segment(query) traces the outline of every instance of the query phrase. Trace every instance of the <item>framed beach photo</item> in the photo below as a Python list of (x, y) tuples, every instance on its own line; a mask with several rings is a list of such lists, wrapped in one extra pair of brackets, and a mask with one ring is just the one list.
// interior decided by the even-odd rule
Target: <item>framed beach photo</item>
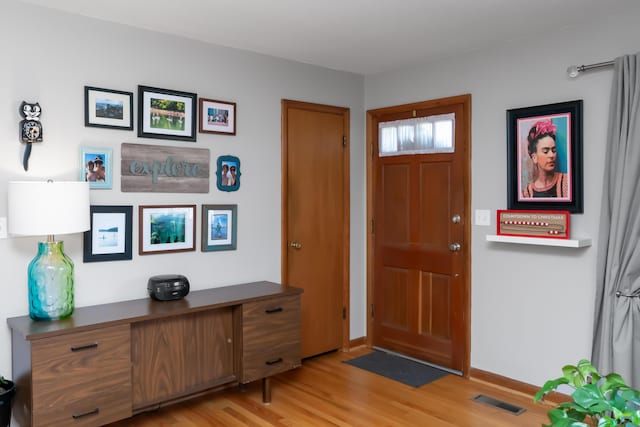
[(582, 116), (582, 100), (507, 110), (507, 153), (508, 163), (507, 167), (508, 209), (531, 210), (566, 210), (572, 213), (583, 213)]
[(161, 206), (139, 206), (139, 255), (176, 252), (195, 251), (195, 231), (196, 205), (165, 205)]
[(196, 142), (196, 128), (197, 94), (163, 89), (144, 86), (138, 86), (138, 137), (192, 141)]
[(217, 187), (219, 190), (229, 192), (238, 190), (240, 186), (240, 179), (241, 175), (240, 164), (240, 159), (237, 157), (229, 155), (219, 156), (217, 160), (217, 169), (216, 173), (217, 181)]
[(132, 260), (132, 206), (96, 206), (92, 205), (90, 208), (90, 222), (91, 226), (90, 230), (84, 233), (84, 239), (83, 262), (92, 262), (126, 260)]
[(85, 86), (85, 127), (100, 127), (127, 130), (133, 130), (133, 93), (108, 89)]
[(81, 158), (80, 181), (85, 182), (89, 182), (90, 189), (112, 189), (113, 166), (112, 155), (112, 150), (107, 148), (81, 147)]
[(236, 135), (236, 103), (202, 98), (199, 99), (199, 133), (206, 133), (232, 135)]
[(202, 205), (202, 235), (201, 244), (203, 252), (214, 251), (235, 250), (237, 247), (237, 205)]

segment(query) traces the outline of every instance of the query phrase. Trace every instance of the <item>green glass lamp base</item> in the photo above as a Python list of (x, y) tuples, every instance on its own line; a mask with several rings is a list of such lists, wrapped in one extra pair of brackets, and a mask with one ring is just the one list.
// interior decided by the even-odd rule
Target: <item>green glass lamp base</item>
[(73, 263), (63, 252), (63, 242), (38, 242), (38, 255), (30, 263), (28, 268), (29, 314), (32, 319), (50, 321), (64, 318), (70, 316), (74, 309), (74, 270)]

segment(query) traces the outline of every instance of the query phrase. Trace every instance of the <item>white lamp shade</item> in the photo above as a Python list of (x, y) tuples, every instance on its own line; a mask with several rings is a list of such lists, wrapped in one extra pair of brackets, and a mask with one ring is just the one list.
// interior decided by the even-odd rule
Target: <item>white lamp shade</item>
[(37, 182), (31, 181), (29, 182), (10, 182), (8, 189), (8, 232), (14, 235), (55, 235), (82, 232), (90, 229), (90, 213), (89, 182)]

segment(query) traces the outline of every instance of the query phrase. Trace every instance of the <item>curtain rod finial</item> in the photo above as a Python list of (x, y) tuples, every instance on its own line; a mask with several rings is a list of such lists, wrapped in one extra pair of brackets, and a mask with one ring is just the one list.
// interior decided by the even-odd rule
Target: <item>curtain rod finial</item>
[(567, 74), (570, 78), (574, 78), (578, 76), (580, 71), (579, 67), (575, 66), (576, 65), (572, 65), (567, 68)]

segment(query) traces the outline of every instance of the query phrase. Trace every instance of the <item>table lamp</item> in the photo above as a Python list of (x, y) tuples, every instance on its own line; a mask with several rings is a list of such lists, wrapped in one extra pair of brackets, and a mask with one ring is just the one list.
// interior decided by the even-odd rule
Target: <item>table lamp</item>
[(8, 189), (8, 230), (10, 234), (26, 236), (47, 235), (47, 241), (38, 243), (38, 253), (28, 266), (29, 316), (35, 320), (56, 320), (70, 316), (74, 309), (74, 277), (73, 262), (64, 254), (62, 241), (55, 241), (54, 235), (76, 233), (90, 229), (89, 196), (89, 182), (54, 182), (50, 180), (45, 182), (10, 182)]

